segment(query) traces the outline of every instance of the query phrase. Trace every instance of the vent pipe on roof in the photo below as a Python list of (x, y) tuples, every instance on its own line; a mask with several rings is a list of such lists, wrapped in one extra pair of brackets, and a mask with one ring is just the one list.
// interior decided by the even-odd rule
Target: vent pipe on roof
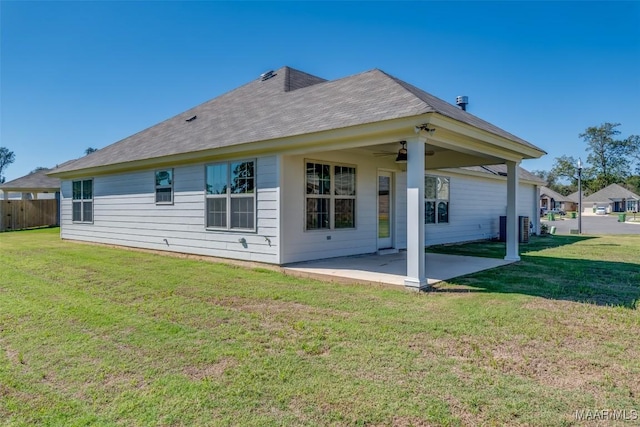
[(265, 81), (275, 76), (276, 75), (273, 70), (270, 70), (260, 75), (261, 81)]
[(468, 96), (457, 96), (456, 99), (456, 104), (464, 111), (466, 111), (466, 106), (468, 103)]

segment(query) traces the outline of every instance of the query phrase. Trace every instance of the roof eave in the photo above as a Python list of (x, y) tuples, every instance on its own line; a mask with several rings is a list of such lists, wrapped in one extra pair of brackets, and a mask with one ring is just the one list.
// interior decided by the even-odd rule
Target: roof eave
[[(435, 170), (441, 170), (445, 172), (450, 173), (462, 175), (471, 176), (502, 181), (506, 181), (508, 177), (501, 175), (497, 175), (485, 172), (482, 172), (459, 168), (444, 168), (440, 169)], [(518, 182), (537, 186), (540, 186), (540, 182), (520, 177)]]
[(497, 149), (512, 153), (521, 160), (524, 159), (537, 159), (548, 153), (543, 150), (533, 146), (527, 146), (518, 141), (506, 138), (449, 117), (436, 112), (429, 113), (429, 124), (433, 125), (436, 129), (437, 136), (437, 128), (441, 127), (450, 131), (471, 139), (471, 140), (490, 144)]
[(126, 162), (48, 173), (49, 176), (64, 179), (125, 172), (181, 164), (190, 164), (229, 159), (240, 156), (250, 156), (274, 154), (297, 154), (316, 150), (327, 151), (354, 148), (396, 141), (409, 137), (413, 132), (414, 127), (425, 122), (427, 115), (412, 116), (310, 133), (260, 141), (254, 141), (222, 147)]
[(4, 192), (14, 192), (31, 193), (35, 192), (40, 193), (51, 192), (55, 192), (60, 191), (60, 187), (4, 187), (0, 186), (0, 190)]

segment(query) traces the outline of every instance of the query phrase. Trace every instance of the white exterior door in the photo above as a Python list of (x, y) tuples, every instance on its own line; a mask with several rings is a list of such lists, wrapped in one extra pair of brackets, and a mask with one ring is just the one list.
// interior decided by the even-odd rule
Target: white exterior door
[(393, 176), (392, 172), (378, 171), (378, 195), (377, 199), (378, 211), (377, 215), (378, 223), (378, 249), (385, 249), (393, 247), (393, 196), (392, 192), (393, 186)]

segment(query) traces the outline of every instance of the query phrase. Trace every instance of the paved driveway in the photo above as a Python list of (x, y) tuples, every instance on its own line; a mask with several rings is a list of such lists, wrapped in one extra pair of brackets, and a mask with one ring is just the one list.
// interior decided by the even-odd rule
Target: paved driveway
[[(617, 216), (582, 216), (582, 234), (640, 234), (640, 222), (629, 222), (621, 223), (617, 222)], [(578, 228), (578, 219), (568, 219), (552, 221), (541, 220), (549, 226), (556, 226), (556, 234), (570, 234), (570, 230)], [(640, 219), (640, 214), (636, 214), (636, 218)], [(633, 218), (633, 213), (627, 215)]]

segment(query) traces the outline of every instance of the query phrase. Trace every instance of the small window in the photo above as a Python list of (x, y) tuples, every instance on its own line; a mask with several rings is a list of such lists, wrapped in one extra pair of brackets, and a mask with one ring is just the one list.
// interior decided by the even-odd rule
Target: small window
[(306, 230), (338, 229), (355, 228), (356, 184), (356, 167), (310, 162), (306, 162), (306, 198), (305, 202)]
[(425, 176), (425, 224), (432, 224), (449, 223), (449, 203), (450, 181), (449, 177), (431, 176)]
[(206, 227), (210, 228), (234, 230), (255, 230), (256, 205), (255, 200), (256, 186), (255, 161), (240, 161), (236, 162), (229, 162), (207, 165), (205, 170), (206, 192)]
[(159, 170), (155, 172), (155, 182), (156, 204), (173, 204), (173, 169), (165, 169), (163, 170)]
[(75, 222), (93, 223), (93, 179), (87, 180), (72, 181), (72, 221)]

